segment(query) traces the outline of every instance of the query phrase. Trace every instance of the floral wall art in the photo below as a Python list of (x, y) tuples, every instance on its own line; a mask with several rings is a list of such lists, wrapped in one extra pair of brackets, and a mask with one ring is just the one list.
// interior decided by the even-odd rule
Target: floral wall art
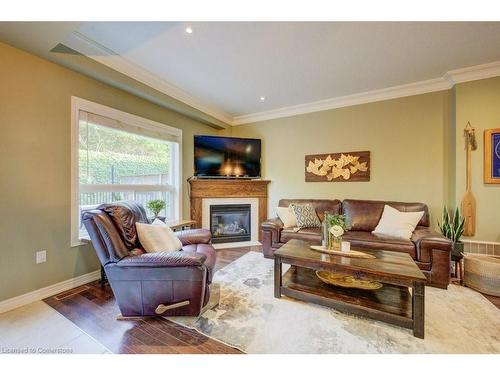
[(305, 182), (343, 182), (366, 181), (370, 180), (370, 151), (362, 151), (360, 152), (351, 152), (309, 155), (305, 155)]

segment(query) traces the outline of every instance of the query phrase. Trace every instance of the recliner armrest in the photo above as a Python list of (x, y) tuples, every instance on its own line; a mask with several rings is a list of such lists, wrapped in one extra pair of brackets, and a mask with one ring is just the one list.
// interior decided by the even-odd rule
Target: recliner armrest
[(173, 252), (166, 252), (148, 253), (137, 256), (129, 256), (119, 261), (115, 266), (122, 267), (141, 267), (150, 268), (173, 267), (200, 266), (204, 265), (206, 258), (204, 254), (193, 253), (180, 251), (175, 251)]
[(210, 230), (198, 228), (199, 229), (192, 229), (174, 232), (174, 234), (178, 237), (182, 244), (184, 246), (192, 244), (206, 244), (210, 243), (212, 237)]

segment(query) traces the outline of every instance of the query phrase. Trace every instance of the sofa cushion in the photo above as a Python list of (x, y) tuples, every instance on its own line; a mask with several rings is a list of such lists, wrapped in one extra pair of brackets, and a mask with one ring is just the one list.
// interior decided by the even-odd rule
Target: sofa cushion
[(426, 205), (422, 203), (411, 203), (386, 201), (355, 200), (346, 199), (342, 203), (342, 211), (346, 218), (346, 222), (351, 231), (363, 231), (370, 232), (374, 230), (378, 223), (381, 217), (386, 204), (402, 212), (413, 212), (424, 211), (424, 213), (418, 224), (420, 226), (429, 226), (429, 218), (428, 209)]
[(413, 259), (417, 259), (417, 256), (415, 244), (410, 240), (399, 239), (395, 238), (376, 235), (369, 232), (361, 231), (354, 231), (350, 230), (345, 233), (342, 240), (351, 242), (351, 248), (362, 248), (380, 250), (385, 250), (401, 252), (407, 252)]
[(289, 207), (276, 207), (276, 213), (279, 218), (283, 223), (284, 228), (285, 227), (295, 227), (297, 226), (297, 222), (295, 214), (291, 206), (287, 206)]
[(372, 233), (376, 235), (384, 235), (409, 240), (412, 236), (413, 232), (424, 213), (424, 211), (412, 212), (401, 212), (388, 205), (385, 205), (381, 219)]
[(309, 203), (303, 204), (292, 204), (290, 206), (294, 213), (296, 220), (296, 226), (300, 228), (312, 228), (321, 226), (321, 222), (319, 219), (315, 209), (313, 205)]
[(337, 200), (317, 199), (280, 199), (278, 206), (281, 207), (288, 207), (292, 204), (303, 204), (308, 203), (312, 204), (315, 209), (320, 221), (323, 221), (325, 211), (330, 212), (333, 214), (340, 214), (341, 210), (341, 201)]
[(290, 241), (288, 240), (295, 239), (302, 240), (313, 243), (321, 243), (321, 228), (315, 227), (317, 228), (303, 228), (297, 231), (294, 230), (294, 228), (284, 228), (281, 232), (281, 236), (280, 241), (284, 243)]

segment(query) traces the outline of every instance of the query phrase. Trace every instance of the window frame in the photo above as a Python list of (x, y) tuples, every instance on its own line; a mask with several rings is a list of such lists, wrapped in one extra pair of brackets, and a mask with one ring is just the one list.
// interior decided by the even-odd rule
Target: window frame
[[(167, 186), (165, 190), (173, 192), (173, 218), (177, 220), (181, 218), (182, 206), (181, 178), (182, 174), (182, 130), (174, 127), (151, 120), (90, 101), (77, 97), (71, 96), (71, 201), (70, 224), (71, 228), (70, 239), (70, 247), (84, 245), (86, 239), (81, 236), (79, 228), (80, 220), (80, 194), (79, 171), (79, 112), (84, 111), (113, 119), (119, 121), (123, 124), (129, 124), (133, 127), (137, 127), (175, 137), (176, 140), (171, 142), (177, 145), (176, 148), (177, 152), (171, 152), (170, 157), (172, 181), (171, 187)], [(118, 186), (132, 189), (138, 191), (146, 187), (143, 185), (116, 185)], [(111, 189), (111, 185), (106, 184), (102, 187)], [(135, 131), (130, 132), (137, 134)]]

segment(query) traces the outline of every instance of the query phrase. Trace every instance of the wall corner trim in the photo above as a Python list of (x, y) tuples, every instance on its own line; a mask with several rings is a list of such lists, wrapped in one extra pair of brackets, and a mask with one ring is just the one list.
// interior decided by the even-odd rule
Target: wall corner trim
[(54, 295), (83, 285), (96, 280), (100, 279), (100, 269), (92, 272), (66, 280), (40, 289), (1, 301), (0, 302), (0, 313), (3, 313), (12, 310), (30, 303), (35, 302)]
[(453, 85), (464, 82), (490, 78), (500, 76), (500, 60), (495, 62), (473, 66), (465, 68), (457, 69), (448, 71), (444, 76), (445, 80), (446, 79)]

